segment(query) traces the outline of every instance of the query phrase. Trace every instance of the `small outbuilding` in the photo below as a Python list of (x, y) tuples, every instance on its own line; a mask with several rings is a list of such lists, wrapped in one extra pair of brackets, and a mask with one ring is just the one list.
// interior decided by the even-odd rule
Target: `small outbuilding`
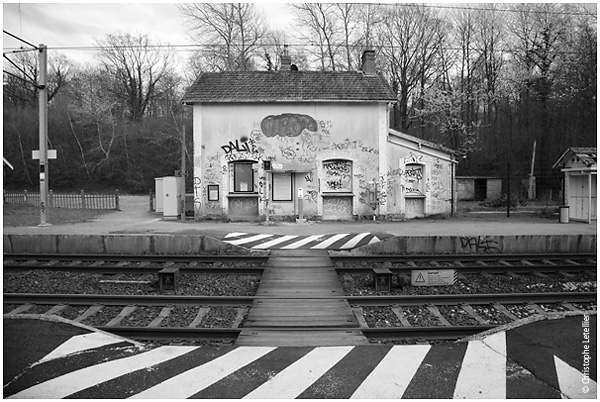
[(569, 211), (568, 215), (569, 219), (590, 222), (597, 219), (597, 148), (587, 147), (572, 147), (567, 149), (553, 166), (553, 168), (560, 168), (563, 173), (563, 205), (568, 207)]
[(457, 186), (457, 196), (459, 201), (479, 201), (492, 200), (501, 197), (502, 193), (502, 178), (498, 177), (470, 176), (456, 176)]

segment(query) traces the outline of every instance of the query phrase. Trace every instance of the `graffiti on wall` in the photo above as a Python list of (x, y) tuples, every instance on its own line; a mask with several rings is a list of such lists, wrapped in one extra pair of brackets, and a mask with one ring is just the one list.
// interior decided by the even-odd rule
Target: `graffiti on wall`
[(500, 252), (500, 246), (497, 240), (492, 237), (488, 236), (472, 236), (468, 237), (460, 237), (461, 247), (466, 250), (478, 253), (484, 252), (495, 253)]
[(423, 166), (415, 164), (410, 164), (405, 166), (404, 175), (405, 182), (403, 191), (409, 195), (424, 195), (423, 182)]
[(415, 164), (422, 163), (423, 155), (416, 155), (412, 152), (410, 152), (410, 154), (404, 158), (404, 163), (407, 164)]
[(431, 194), (432, 198), (437, 199), (443, 199), (446, 191), (446, 187), (443, 181), (443, 167), (438, 158), (432, 166), (431, 183)]
[(334, 160), (323, 162), (325, 190), (323, 191), (333, 191), (337, 192), (344, 191), (352, 191), (351, 179), (352, 167), (352, 161), (344, 160)]
[(193, 180), (194, 202), (194, 207), (195, 215), (198, 215), (200, 213), (202, 205), (202, 195), (203, 197), (201, 182), (202, 184), (202, 179), (198, 177), (194, 177)]
[(346, 217), (352, 214), (352, 197), (325, 197), (323, 200), (323, 213), (329, 217)]
[(287, 114), (276, 115), (278, 116), (272, 115), (266, 117), (262, 120), (260, 125), (262, 131), (266, 137), (273, 137), (277, 136), (288, 137), (297, 137), (305, 130), (316, 132), (318, 128), (317, 122), (309, 115), (285, 113)]

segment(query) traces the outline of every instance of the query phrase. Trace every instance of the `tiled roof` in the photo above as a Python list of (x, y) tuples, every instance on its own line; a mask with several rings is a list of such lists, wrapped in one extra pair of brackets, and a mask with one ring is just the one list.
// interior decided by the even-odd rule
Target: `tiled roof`
[(271, 72), (263, 71), (253, 71), (251, 72), (237, 72), (203, 73), (187, 91), (183, 98), (184, 103), (255, 102), (296, 102), (319, 101), (395, 101), (396, 97), (384, 79), (378, 75), (368, 75), (361, 72), (334, 72), (300, 71)]

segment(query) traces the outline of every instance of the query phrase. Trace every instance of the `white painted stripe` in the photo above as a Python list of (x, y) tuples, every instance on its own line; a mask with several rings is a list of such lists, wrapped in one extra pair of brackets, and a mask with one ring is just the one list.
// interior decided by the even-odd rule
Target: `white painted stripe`
[(246, 235), (246, 233), (238, 232), (233, 232), (235, 233), (230, 233), (225, 236), (225, 238), (237, 237), (241, 236)]
[(339, 248), (342, 249), (347, 249), (354, 248), (362, 239), (370, 234), (369, 232), (365, 233), (362, 233), (355, 236), (349, 241)]
[(502, 332), (488, 337), (483, 341), (469, 341), (458, 377), (454, 394), (455, 399), (506, 399), (506, 340), (505, 333)]
[(273, 236), (273, 234), (258, 234), (260, 235), (256, 235), (249, 237), (237, 240), (232, 240), (225, 241), (223, 242), (228, 243), (234, 245), (239, 245), (261, 240)]
[(188, 398), (209, 386), (275, 349), (275, 347), (239, 347), (230, 352), (213, 360), (184, 372), (131, 397), (133, 399), (181, 399)]
[(295, 249), (300, 247), (311, 242), (319, 240), (324, 235), (312, 235), (300, 240), (296, 242), (283, 247), (280, 248), (282, 249)]
[(406, 345), (404, 346), (394, 346), (356, 390), (351, 397), (353, 399), (398, 399), (402, 397), (408, 386), (429, 350), (431, 345)]
[(369, 244), (373, 244), (379, 242), (380, 242), (380, 238), (379, 240), (378, 237), (374, 236), (369, 242), (368, 244), (371, 245)]
[(310, 248), (313, 249), (324, 249), (331, 245), (332, 244), (349, 235), (350, 234), (339, 234), (333, 236), (319, 244), (312, 247)]
[(355, 347), (346, 345), (345, 347), (317, 347), (303, 357), (286, 368), (250, 393), (245, 396), (244, 399), (293, 399), (299, 395), (337, 363)]
[(151, 350), (145, 353), (138, 354), (130, 357), (119, 359), (80, 369), (35, 385), (18, 393), (11, 396), (10, 398), (17, 399), (27, 398), (46, 399), (53, 399), (64, 398), (72, 394), (95, 385), (141, 369), (149, 367), (180, 356), (198, 348), (199, 347), (184, 347), (180, 346), (172, 347), (167, 346)]
[(65, 356), (69, 354), (91, 349), (112, 344), (127, 341), (124, 339), (112, 335), (99, 332), (91, 332), (91, 333), (74, 336), (59, 346), (35, 364), (38, 364), (47, 361)]
[[(572, 367), (556, 356), (554, 356), (554, 361), (560, 390), (564, 398), (575, 399), (596, 399), (597, 395), (597, 383), (588, 376), (584, 383), (584, 377), (582, 371)], [(587, 392), (583, 392), (584, 386), (586, 387)], [(596, 355), (591, 355), (594, 360)]]
[(254, 249), (265, 249), (290, 240), (295, 238), (299, 236), (296, 235), (286, 235), (264, 243), (251, 247)]

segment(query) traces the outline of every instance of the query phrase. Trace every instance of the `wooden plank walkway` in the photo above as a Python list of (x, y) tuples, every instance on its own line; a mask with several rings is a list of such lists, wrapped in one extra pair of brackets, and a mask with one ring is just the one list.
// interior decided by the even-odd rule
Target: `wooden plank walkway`
[(362, 345), (370, 343), (359, 329), (359, 325), (347, 300), (343, 299), (327, 299), (327, 297), (344, 295), (335, 270), (326, 251), (303, 250), (283, 251), (272, 251), (257, 291), (257, 298), (254, 302), (243, 325), (244, 329), (235, 344), (242, 346), (315, 346)]

